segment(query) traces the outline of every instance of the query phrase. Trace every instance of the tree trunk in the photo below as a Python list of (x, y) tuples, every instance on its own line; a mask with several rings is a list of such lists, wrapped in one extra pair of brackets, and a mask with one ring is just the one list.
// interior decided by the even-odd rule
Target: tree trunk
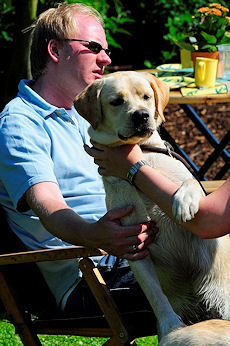
[(22, 30), (30, 26), (36, 19), (37, 8), (38, 0), (21, 0), (19, 1), (15, 1), (15, 22), (14, 43), (10, 64), (7, 73), (6, 73), (4, 93), (4, 104), (14, 97), (16, 96), (20, 79), (25, 78), (30, 78), (29, 57), (30, 36), (30, 32), (22, 33)]

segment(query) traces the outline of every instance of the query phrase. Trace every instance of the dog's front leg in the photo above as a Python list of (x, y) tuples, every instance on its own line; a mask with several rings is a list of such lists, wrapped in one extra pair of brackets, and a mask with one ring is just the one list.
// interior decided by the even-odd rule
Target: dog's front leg
[[(174, 327), (182, 324), (180, 317), (174, 312), (167, 298), (162, 290), (151, 258), (149, 256), (144, 259), (137, 261), (129, 261), (129, 264), (137, 280), (148, 300), (158, 321), (158, 332), (161, 337), (165, 335)], [(106, 191), (107, 203), (108, 209), (131, 204), (134, 206), (134, 211), (129, 215), (121, 219), (121, 224), (126, 225), (135, 224), (148, 221), (150, 220), (145, 204), (139, 193), (134, 186), (132, 186), (127, 182), (114, 177), (103, 178)]]
[(161, 288), (160, 283), (157, 276), (154, 265), (149, 255), (147, 258), (137, 261), (129, 261), (129, 264), (138, 282), (146, 296), (149, 302), (158, 321), (158, 333), (160, 338), (167, 334), (172, 328), (183, 325), (181, 319), (173, 310), (167, 298), (163, 292)]

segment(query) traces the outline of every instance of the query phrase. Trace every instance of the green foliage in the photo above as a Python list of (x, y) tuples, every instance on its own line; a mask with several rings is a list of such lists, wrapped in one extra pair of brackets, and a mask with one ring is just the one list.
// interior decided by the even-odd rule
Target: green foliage
[[(189, 40), (188, 38), (194, 27), (193, 21), (193, 16), (197, 9), (203, 6), (207, 6), (204, 0), (186, 0), (188, 1), (180, 0), (173, 0), (169, 1), (163, 0), (150, 1), (146, 0), (142, 0), (140, 6), (145, 8), (146, 11), (145, 22), (151, 21), (153, 28), (157, 29), (157, 33), (162, 33), (158, 46), (160, 50), (160, 54), (158, 54), (160, 63), (171, 62), (175, 59), (177, 63), (179, 59), (179, 52), (178, 45), (186, 49), (194, 49), (193, 45), (196, 43), (196, 39)], [(210, 33), (204, 30), (201, 34), (200, 40), (210, 46), (202, 48), (207, 49), (208, 47), (211, 51), (216, 44), (215, 39), (207, 35), (212, 33)], [(215, 35), (219, 45), (220, 39), (225, 29), (221, 28), (221, 24), (219, 20), (220, 28), (216, 30)], [(156, 67), (158, 61), (150, 62), (148, 58), (144, 63), (146, 67)], [(226, 36), (220, 43), (227, 43), (227, 39)], [(223, 6), (227, 6), (226, 1), (221, 1)], [(156, 41), (157, 39), (156, 34), (155, 39)]]
[(11, 0), (7, 0), (5, 1), (0, 1), (0, 44), (3, 43), (4, 43), (4, 41), (12, 42), (13, 41), (13, 37), (12, 30), (14, 24), (11, 19), (9, 22), (9, 18), (11, 18), (14, 14), (14, 7)]
[(134, 20), (128, 16), (128, 11), (124, 10), (124, 7), (121, 0), (114, 0), (110, 1), (110, 5), (107, 0), (99, 0), (101, 1), (95, 0), (68, 0), (68, 3), (73, 3), (80, 2), (93, 7), (101, 14), (104, 20), (105, 24), (105, 28), (107, 39), (109, 46), (116, 47), (122, 49), (121, 45), (116, 41), (115, 37), (117, 33), (128, 35), (130, 35), (130, 32), (124, 28), (124, 24), (134, 22)]
[(141, 0), (141, 6), (145, 8), (146, 12), (146, 17), (145, 22), (147, 21), (151, 22), (153, 28), (155, 28), (160, 35), (158, 47), (159, 47), (158, 60), (160, 61), (153, 61), (152, 63), (145, 61), (145, 66), (147, 67), (151, 64), (153, 68), (159, 63), (164, 63), (168, 61), (172, 61), (175, 56), (178, 62), (179, 55), (179, 50), (175, 43), (178, 40), (184, 38), (184, 35), (181, 30), (185, 31), (185, 32), (191, 28), (191, 16), (190, 12), (194, 12), (194, 9), (198, 8), (203, 5), (203, 0), (186, 0), (188, 1), (180, 0), (173, 0), (169, 1), (163, 0), (150, 1), (146, 0)]
[[(178, 13), (174, 16), (172, 17), (168, 17), (168, 22), (164, 25), (169, 29), (168, 34), (164, 35), (164, 39), (169, 40), (175, 43), (177, 41), (179, 41), (185, 38), (184, 32), (191, 30), (192, 24), (192, 16), (187, 9), (184, 13)], [(183, 32), (182, 33), (181, 28), (183, 28)]]
[[(69, 0), (66, 2), (71, 3), (80, 2), (92, 6), (98, 10), (101, 14), (105, 22), (105, 28), (109, 45), (112, 46), (122, 48), (120, 44), (116, 41), (115, 36), (118, 33), (128, 35), (130, 35), (129, 31), (124, 28), (124, 24), (134, 22), (134, 20), (128, 16), (128, 11), (124, 10), (124, 7), (121, 0), (112, 0), (109, 5), (106, 0), (79, 0)], [(14, 26), (14, 18), (15, 14), (14, 5), (13, 5), (15, 0), (0, 0), (0, 40), (7, 41), (13, 41), (13, 34), (12, 30)], [(56, 0), (39, 0), (38, 6), (39, 12), (38, 14), (52, 6), (55, 6)], [(113, 11), (110, 11), (112, 7)]]

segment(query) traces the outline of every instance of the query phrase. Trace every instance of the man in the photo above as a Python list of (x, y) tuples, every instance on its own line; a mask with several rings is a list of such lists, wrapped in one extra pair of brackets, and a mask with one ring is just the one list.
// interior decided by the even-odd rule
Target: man
[[(0, 171), (0, 202), (6, 211), (10, 227), (30, 249), (65, 247), (71, 244), (102, 248), (112, 255), (131, 260), (141, 259), (149, 254), (145, 246), (153, 239), (153, 231), (151, 225), (138, 225), (122, 227), (119, 222), (120, 218), (132, 212), (132, 206), (106, 212), (102, 182), (92, 158), (83, 150), (83, 145), (89, 143), (87, 131), (88, 123), (78, 115), (72, 106), (75, 96), (96, 79), (102, 78), (105, 66), (111, 63), (102, 19), (99, 13), (90, 7), (78, 3), (76, 4), (63, 4), (56, 8), (52, 8), (42, 13), (34, 27), (31, 49), (31, 69), (34, 81), (22, 80), (19, 85), (19, 94), (4, 109), (0, 117), (1, 166)], [(57, 305), (66, 311), (66, 301), (70, 301), (68, 313), (72, 313), (71, 308), (75, 303), (78, 312), (91, 308), (94, 313), (93, 303), (86, 307), (77, 301), (82, 283), (75, 259), (37, 264), (57, 301)], [(130, 280), (130, 272), (125, 274), (126, 281)], [(135, 254), (132, 248), (137, 248)], [(76, 312), (76, 307), (72, 310)]]

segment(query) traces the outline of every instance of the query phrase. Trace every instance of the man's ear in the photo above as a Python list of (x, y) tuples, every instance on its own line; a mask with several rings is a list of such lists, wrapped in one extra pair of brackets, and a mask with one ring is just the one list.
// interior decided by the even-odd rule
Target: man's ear
[(59, 50), (60, 44), (57, 40), (53, 39), (48, 42), (48, 46), (47, 47), (48, 53), (51, 59), (55, 62), (59, 62)]
[(146, 72), (142, 73), (144, 74), (145, 78), (149, 81), (152, 88), (154, 92), (156, 105), (156, 109), (162, 120), (162, 121), (166, 121), (165, 120), (163, 113), (164, 110), (169, 100), (169, 89), (168, 85), (164, 82), (160, 80), (151, 74)]
[(96, 129), (102, 121), (103, 116), (101, 100), (100, 98), (102, 89), (104, 84), (104, 79), (99, 79), (101, 80), (94, 80), (96, 81), (87, 87), (77, 96), (76, 97), (74, 101), (74, 106), (78, 113), (89, 122), (94, 129)]

